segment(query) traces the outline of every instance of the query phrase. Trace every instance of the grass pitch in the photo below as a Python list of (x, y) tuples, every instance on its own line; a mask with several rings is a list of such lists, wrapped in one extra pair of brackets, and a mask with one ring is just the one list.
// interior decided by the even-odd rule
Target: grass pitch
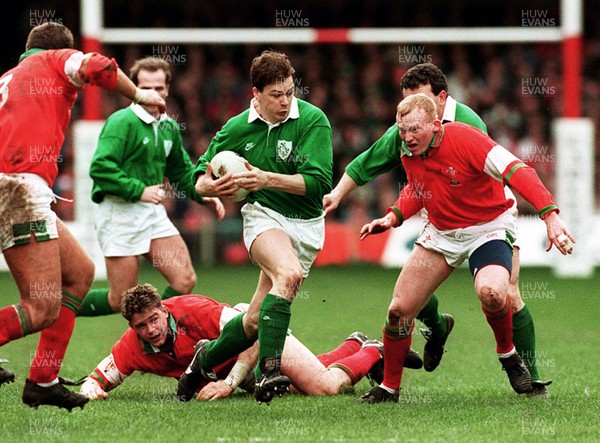
[[(29, 363), (35, 352), (38, 336), (27, 337), (0, 348), (0, 358), (10, 359), (8, 366), (17, 373), (17, 382), (0, 388), (0, 442), (33, 441), (70, 441), (151, 442), (178, 441), (229, 442), (300, 442), (513, 441), (600, 441), (600, 379), (598, 375), (600, 342), (599, 295), (600, 271), (590, 280), (557, 279), (546, 269), (522, 269), (521, 292), (534, 317), (538, 341), (538, 359), (542, 377), (553, 379), (550, 400), (532, 399), (514, 394), (495, 356), (492, 333), (482, 313), (467, 270), (460, 269), (438, 291), (441, 311), (453, 313), (456, 321), (442, 364), (435, 372), (405, 370), (400, 404), (359, 405), (354, 399), (370, 388), (366, 380), (361, 381), (352, 393), (335, 397), (306, 397), (291, 395), (273, 401), (270, 406), (256, 404), (253, 398), (238, 391), (232, 398), (210, 403), (191, 402), (181, 405), (175, 398), (176, 381), (147, 374), (134, 374), (105, 401), (90, 402), (83, 411), (75, 409), (72, 413), (42, 405), (37, 411), (23, 405), (20, 398)], [(379, 337), (398, 270), (370, 266), (356, 266), (344, 268), (315, 268), (294, 303), (291, 329), (316, 354), (333, 348), (351, 332), (361, 330), (373, 337)], [(75, 379), (86, 374), (107, 354), (127, 326), (118, 314), (105, 317), (79, 318), (63, 365), (62, 376)], [(197, 291), (230, 304), (249, 300), (256, 283), (257, 269), (250, 266), (198, 269)], [(0, 273), (0, 307), (17, 302), (17, 292), (9, 273)], [(142, 269), (141, 280), (164, 288), (162, 278), (151, 269)], [(415, 334), (412, 346), (422, 353), (424, 340)]]

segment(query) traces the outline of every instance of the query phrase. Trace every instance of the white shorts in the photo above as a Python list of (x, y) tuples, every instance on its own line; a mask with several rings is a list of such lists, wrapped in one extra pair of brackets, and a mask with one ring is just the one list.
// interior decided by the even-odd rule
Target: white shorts
[(516, 219), (512, 213), (514, 209), (510, 208), (495, 219), (491, 221), (464, 228), (455, 229), (442, 231), (433, 226), (430, 221), (426, 222), (416, 242), (418, 244), (429, 250), (436, 251), (444, 256), (449, 266), (458, 267), (466, 259), (478, 248), (489, 241), (498, 240), (506, 241), (512, 247), (516, 234)]
[(135, 256), (149, 253), (151, 240), (178, 235), (180, 234), (168, 217), (165, 208), (162, 204), (156, 204), (144, 202), (126, 202), (122, 198), (114, 196), (106, 196), (99, 206), (97, 226), (98, 239), (102, 250), (105, 257), (112, 257)]
[(30, 243), (32, 233), (38, 242), (58, 238), (57, 217), (50, 206), (54, 199), (54, 194), (45, 180), (36, 174), (24, 173), (8, 174), (0, 173), (0, 249), (4, 250), (17, 245)]
[(244, 224), (243, 234), (245, 246), (249, 252), (255, 239), (262, 233), (270, 229), (279, 229), (285, 232), (289, 237), (293, 246), (297, 253), (303, 272), (303, 277), (306, 278), (317, 255), (323, 247), (325, 236), (325, 213), (319, 217), (307, 220), (286, 218), (279, 213), (256, 203), (247, 203), (241, 208)]
[[(513, 192), (508, 186), (504, 186), (505, 195), (507, 199), (512, 199), (514, 203), (509, 209), (508, 212), (516, 218), (518, 215), (517, 200)], [(518, 226), (515, 222), (514, 230), (514, 234), (515, 238), (511, 247), (520, 249), (518, 238)], [(422, 209), (421, 214), (423, 220), (427, 223), (429, 223), (428, 214), (426, 209)]]

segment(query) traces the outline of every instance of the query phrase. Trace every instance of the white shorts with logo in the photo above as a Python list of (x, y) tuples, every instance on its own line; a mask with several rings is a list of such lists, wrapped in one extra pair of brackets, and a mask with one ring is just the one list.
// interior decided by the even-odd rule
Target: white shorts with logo
[(273, 210), (256, 203), (246, 203), (241, 210), (244, 222), (244, 243), (249, 252), (255, 239), (262, 233), (270, 229), (279, 229), (284, 231), (289, 237), (293, 246), (297, 253), (303, 272), (303, 276), (307, 277), (314, 260), (323, 247), (325, 236), (325, 214), (313, 219), (294, 219), (285, 217)]
[[(512, 199), (514, 203), (509, 209), (508, 212), (516, 218), (518, 215), (517, 200), (513, 192), (508, 186), (504, 186), (505, 195), (507, 199)], [(515, 222), (514, 232), (515, 238), (511, 247), (520, 249), (519, 243), (518, 230), (518, 226)], [(427, 223), (429, 223), (428, 214), (426, 209), (422, 209), (421, 214), (423, 220)]]
[(150, 249), (150, 243), (154, 239), (179, 235), (178, 230), (168, 218), (165, 207), (161, 204), (156, 204), (145, 202), (127, 202), (119, 197), (107, 195), (99, 205), (97, 227), (98, 239), (102, 250), (105, 257), (113, 257), (134, 256), (148, 253)]
[(26, 173), (20, 173), (10, 174), (0, 173), (0, 249), (4, 250), (14, 246), (29, 243), (33, 234), (38, 242), (58, 238), (57, 217), (50, 206), (54, 199), (54, 194), (45, 180), (36, 174)]
[(445, 230), (440, 230), (433, 226), (429, 220), (425, 224), (416, 242), (418, 244), (429, 250), (436, 251), (444, 256), (449, 266), (458, 267), (478, 248), (489, 241), (498, 240), (506, 241), (512, 247), (516, 234), (517, 226), (513, 208), (510, 208), (491, 221), (464, 228)]

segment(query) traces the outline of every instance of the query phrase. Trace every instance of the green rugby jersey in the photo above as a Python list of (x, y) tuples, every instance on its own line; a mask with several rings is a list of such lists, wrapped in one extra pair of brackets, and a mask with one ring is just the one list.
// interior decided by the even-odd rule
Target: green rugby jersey
[[(401, 165), (401, 154), (403, 144), (397, 126), (394, 124), (369, 148), (360, 154), (347, 165), (345, 172), (352, 178), (356, 185), (361, 186), (369, 182), (378, 176), (388, 172), (394, 168)], [(488, 132), (485, 124), (481, 118), (472, 109), (465, 105), (457, 102), (448, 95), (444, 114), (442, 118), (442, 123), (455, 121), (465, 123), (480, 129), (486, 133)]]
[(90, 166), (90, 175), (93, 180), (92, 200), (97, 203), (101, 202), (105, 195), (116, 195), (130, 202), (139, 201), (145, 187), (162, 183), (166, 175), (177, 194), (203, 203), (202, 197), (195, 191), (191, 173), (195, 168), (183, 146), (178, 123), (164, 113), (157, 121), (139, 105), (131, 105), (112, 114), (106, 121), (99, 137), (98, 144)]
[(322, 213), (322, 197), (331, 191), (333, 154), (331, 126), (325, 114), (317, 107), (303, 100), (294, 98), (288, 119), (280, 124), (268, 125), (263, 119), (256, 118), (256, 111), (251, 108), (230, 119), (214, 137), (205, 154), (199, 158), (194, 174), (194, 178), (206, 172), (206, 162), (210, 162), (217, 152), (228, 150), (236, 152), (254, 166), (262, 170), (288, 175), (301, 174), (304, 179), (306, 190), (306, 195), (296, 195), (269, 188), (250, 193), (247, 198), (248, 203), (257, 202), (289, 218), (306, 219), (319, 217)]

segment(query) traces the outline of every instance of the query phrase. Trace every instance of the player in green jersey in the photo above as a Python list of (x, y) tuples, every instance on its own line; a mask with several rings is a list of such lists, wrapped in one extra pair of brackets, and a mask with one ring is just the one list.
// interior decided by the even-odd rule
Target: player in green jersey
[[(109, 287), (94, 289), (88, 292), (78, 316), (104, 315), (119, 311), (121, 297), (124, 291), (137, 284), (138, 270), (138, 256), (144, 256), (167, 280), (168, 286), (163, 292), (163, 299), (191, 292), (197, 282), (188, 249), (177, 229), (169, 219), (162, 201), (166, 196), (163, 181), (166, 176), (177, 194), (212, 207), (221, 219), (225, 213), (219, 198), (202, 197), (196, 193), (191, 176), (194, 166), (183, 146), (179, 124), (165, 113), (160, 113), (157, 107), (135, 104), (114, 113), (107, 120), (100, 135), (97, 148), (90, 166), (90, 175), (93, 179), (92, 200), (98, 204), (97, 230), (99, 242), (105, 257)], [(154, 90), (166, 101), (171, 77), (170, 65), (158, 57), (145, 57), (135, 62), (129, 75), (141, 90)]]
[[(291, 305), (324, 242), (324, 213), (322, 209), (322, 197), (332, 189), (332, 135), (330, 123), (324, 113), (313, 105), (294, 96), (294, 70), (286, 54), (267, 50), (253, 60), (250, 71), (253, 97), (249, 109), (230, 119), (214, 137), (204, 155), (199, 159), (195, 173), (197, 177), (196, 190), (203, 196), (232, 197), (235, 190), (242, 188), (251, 191), (242, 210), (244, 222), (244, 241), (252, 260), (260, 269), (259, 281), (247, 314), (236, 317), (225, 326), (219, 338), (199, 348), (190, 366), (179, 382), (179, 397), (190, 398), (204, 375), (211, 375), (213, 367), (249, 347), (258, 336), (259, 356), (255, 372), (256, 380), (255, 399), (268, 404), (274, 396), (288, 391), (290, 380), (280, 373), (281, 356), (291, 315)], [(248, 171), (233, 175), (229, 174), (214, 180), (209, 162), (218, 151), (233, 151), (246, 158)]]
[[(328, 214), (336, 209), (344, 197), (358, 187), (364, 185), (378, 176), (401, 165), (400, 154), (403, 147), (396, 125), (392, 125), (381, 138), (351, 162), (337, 185), (330, 194), (326, 195), (323, 200), (323, 208)], [(439, 118), (443, 123), (457, 121), (476, 127), (487, 133), (486, 125), (478, 115), (469, 107), (456, 101), (449, 95), (446, 77), (438, 67), (428, 62), (411, 67), (400, 80), (404, 96), (423, 93), (429, 96), (436, 104)], [(535, 354), (535, 333), (532, 317), (520, 294), (518, 283), (519, 273), (519, 246), (514, 245), (512, 270), (508, 292), (513, 310), (513, 339), (517, 350), (531, 373), (533, 390), (529, 395), (545, 397), (550, 395), (546, 387), (550, 382), (542, 381), (537, 368)], [(437, 368), (443, 355), (445, 343), (454, 325), (454, 320), (450, 314), (441, 314), (438, 310), (438, 300), (434, 293), (423, 309), (418, 314), (417, 318), (427, 326), (428, 330), (422, 331), (427, 341), (423, 355), (424, 367), (428, 372)]]

